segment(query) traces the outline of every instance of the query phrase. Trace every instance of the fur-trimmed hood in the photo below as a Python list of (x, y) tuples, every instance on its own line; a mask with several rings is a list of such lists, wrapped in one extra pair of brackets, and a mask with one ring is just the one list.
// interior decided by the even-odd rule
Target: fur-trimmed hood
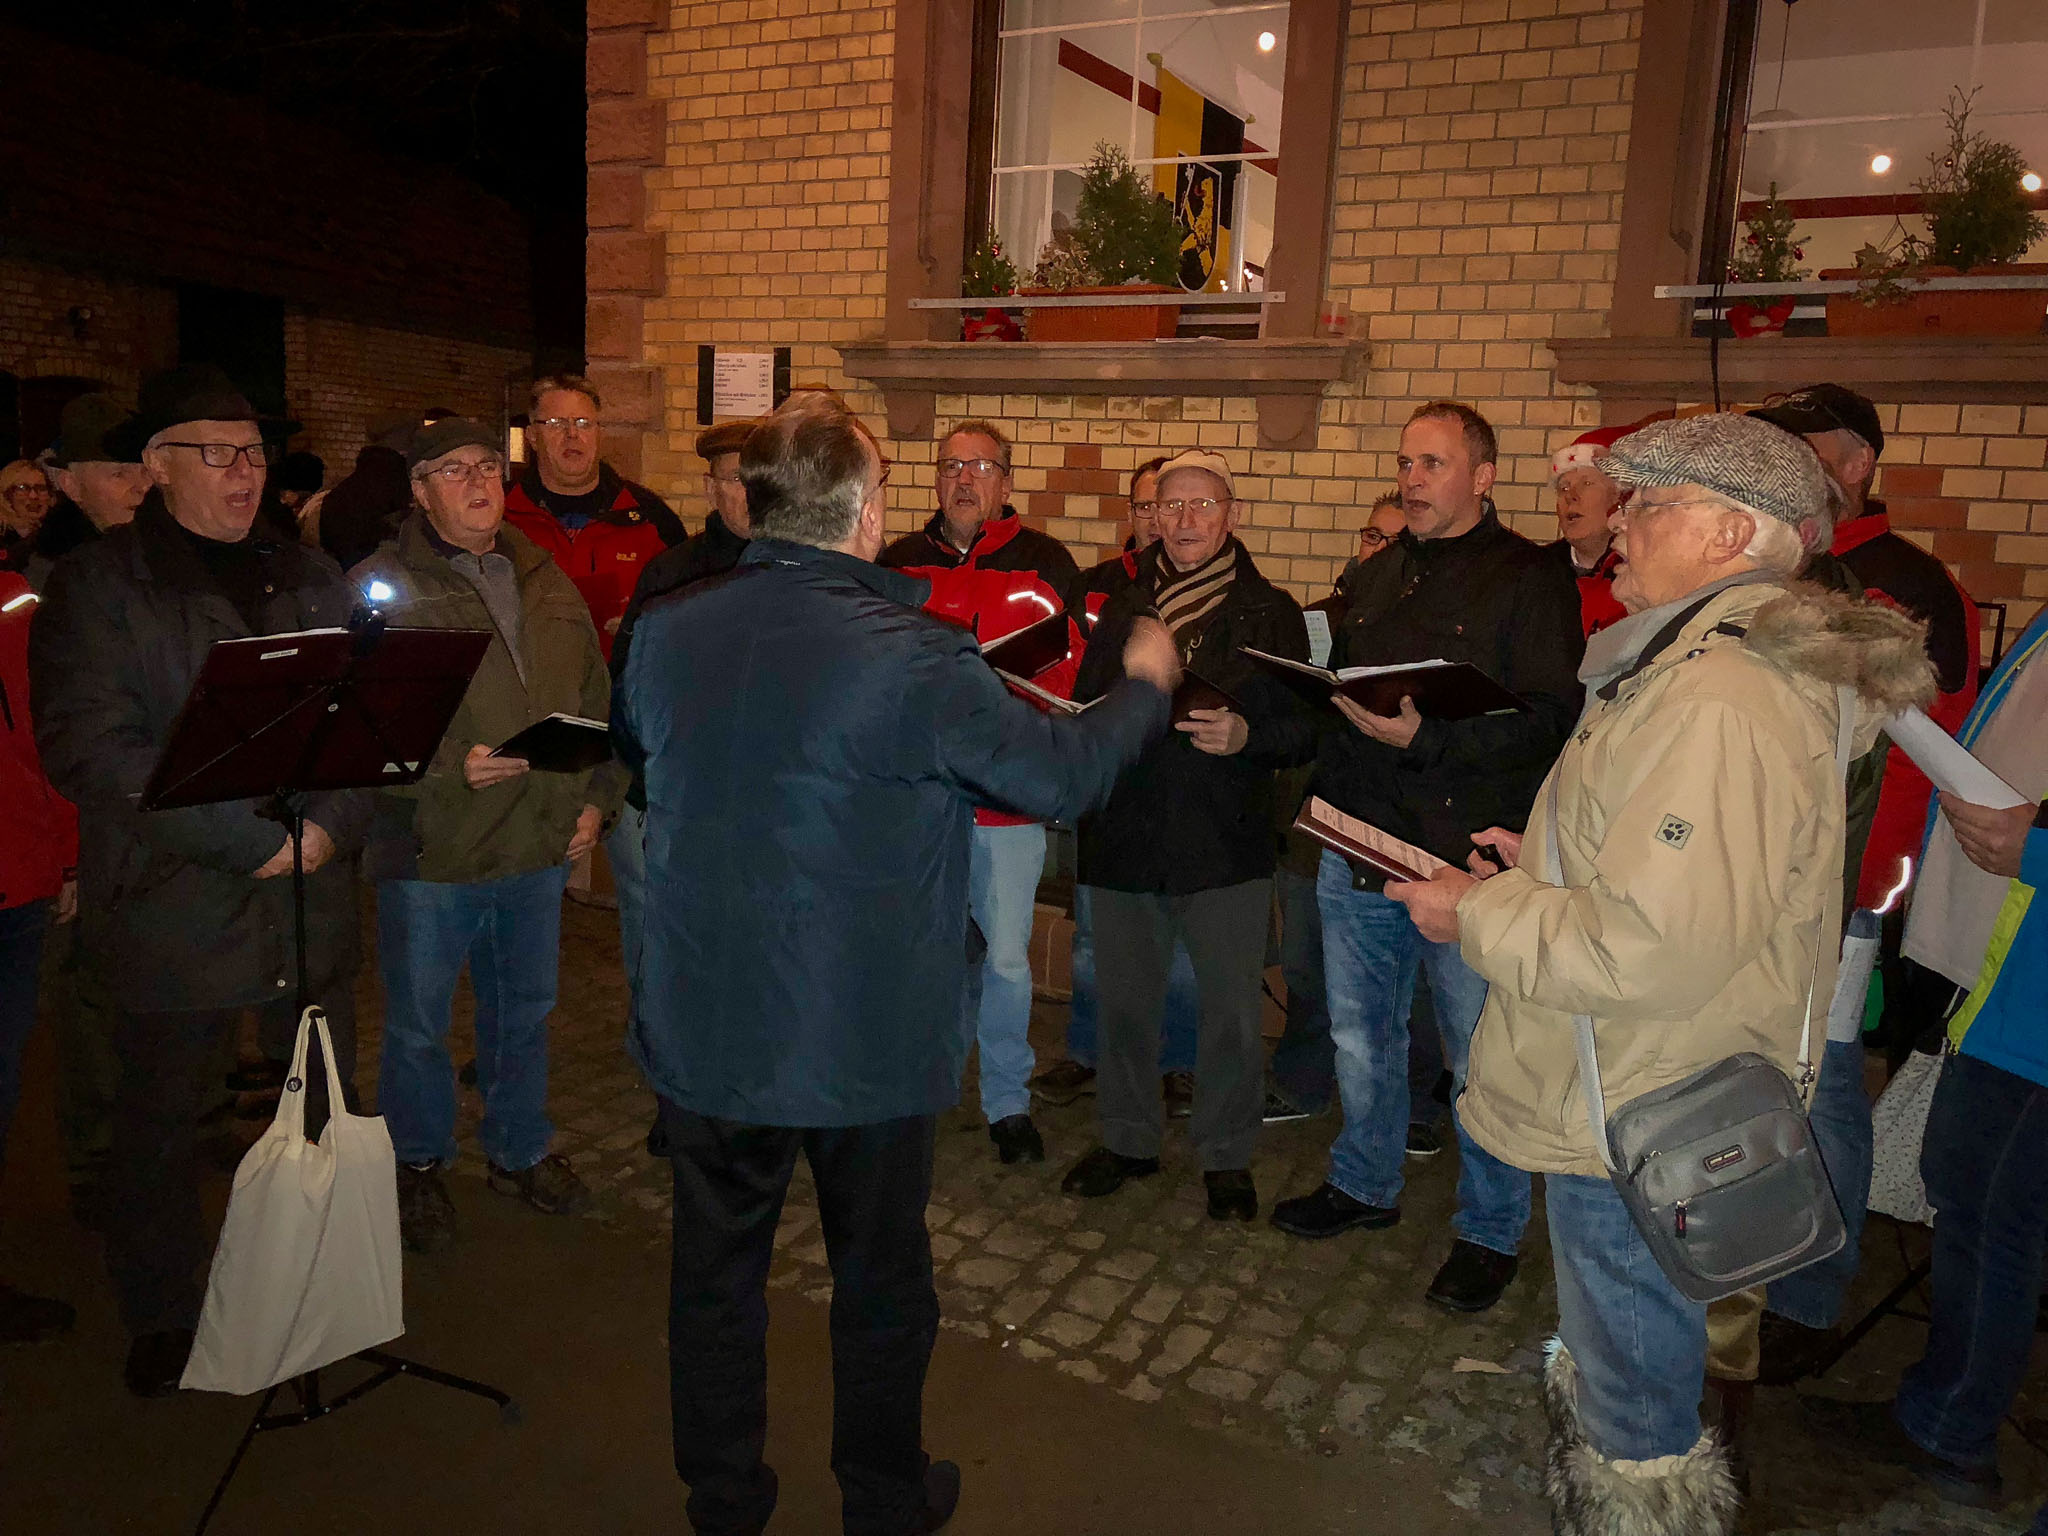
[(1909, 707), (1925, 707), (1937, 694), (1936, 672), (1926, 652), (1926, 623), (1869, 599), (1836, 593), (1808, 583), (1796, 583), (1757, 609), (1748, 622), (1745, 645), (1785, 673), (1803, 674), (1832, 687), (1851, 686), (1866, 711), (1885, 719)]

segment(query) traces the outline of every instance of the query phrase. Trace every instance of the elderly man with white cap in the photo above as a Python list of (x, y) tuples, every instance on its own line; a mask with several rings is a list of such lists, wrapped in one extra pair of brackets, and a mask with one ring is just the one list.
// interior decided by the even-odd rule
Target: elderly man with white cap
[(1249, 1165), (1264, 1109), (1260, 992), (1276, 854), (1272, 832), (1274, 769), (1300, 752), (1308, 737), (1307, 716), (1288, 688), (1239, 652), (1240, 646), (1306, 660), (1308, 634), (1297, 603), (1265, 577), (1234, 533), (1242, 511), (1227, 462), (1214, 452), (1187, 451), (1161, 466), (1156, 491), (1160, 539), (1136, 555), (1136, 576), (1103, 607), (1076, 683), (1076, 699), (1101, 698), (1121, 679), (1124, 638), (1139, 617), (1155, 610), (1172, 632), (1188, 674), (1227, 695), (1232, 707), (1199, 707), (1192, 696), (1177, 703), (1175, 732), (1157, 741), (1122, 775), (1105, 809), (1081, 822), (1077, 882), (1088, 890), (1094, 925), (1099, 1028), (1097, 1089), (1102, 1142), (1067, 1172), (1062, 1188), (1083, 1197), (1108, 1196), (1128, 1180), (1157, 1173), (1166, 1115), (1159, 1072), (1161, 1019), (1176, 946), (1186, 946), (1199, 998), (1195, 1081), (1189, 1135), (1206, 1182), (1210, 1217), (1250, 1221), (1258, 1211)]
[(1705, 415), (1654, 425), (1617, 442), (1602, 468), (1636, 493), (1616, 521), (1623, 562), (1615, 587), (1630, 616), (1590, 642), (1581, 671), (1587, 705), (1520, 838), (1493, 828), (1473, 836), (1515, 867), (1478, 879), (1453, 870), (1388, 889), (1430, 939), (1454, 942), (1491, 989), (1472, 1044), (1460, 1125), (1496, 1158), (1543, 1175), (1561, 1317), (1543, 1381), (1552, 1430), (1545, 1474), (1560, 1533), (1727, 1532), (1738, 1500), (1724, 1450), (1698, 1417), (1707, 1348), (1705, 1312), (1665, 1276), (1605, 1172), (1580, 1075), (1574, 1015), (1590, 1015), (1605, 1100), (1616, 1108), (1741, 1052), (1756, 1052), (1794, 1076), (1807, 1014), (1832, 994), (1845, 814), (1837, 744), (1843, 686), (1855, 690), (1856, 738), (1867, 746), (1881, 717), (1932, 695), (1933, 678), (1911, 619), (1857, 600), (1786, 585), (1805, 557), (1798, 529), (1824, 506), (1821, 467), (1800, 445), (1743, 416)]

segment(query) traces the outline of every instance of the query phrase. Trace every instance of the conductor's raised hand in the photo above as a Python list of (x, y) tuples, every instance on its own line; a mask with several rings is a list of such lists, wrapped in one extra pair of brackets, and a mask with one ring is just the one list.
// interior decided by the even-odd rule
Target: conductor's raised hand
[(471, 747), (463, 762), (464, 778), (471, 789), (479, 789), (514, 778), (529, 771), (531, 766), (526, 760), (514, 757), (493, 757), (489, 747), (479, 744)]
[(1126, 676), (1146, 681), (1165, 693), (1171, 694), (1181, 681), (1182, 669), (1178, 652), (1170, 630), (1157, 618), (1139, 617), (1134, 621), (1123, 651), (1123, 668)]
[(1186, 719), (1176, 724), (1175, 729), (1191, 737), (1193, 747), (1209, 755), (1230, 756), (1242, 750), (1248, 740), (1248, 724), (1244, 718), (1226, 709), (1199, 709), (1190, 711)]
[(1341, 714), (1358, 730), (1372, 739), (1399, 749), (1405, 749), (1411, 745), (1419, 729), (1422, 719), (1411, 697), (1402, 697), (1398, 715), (1390, 716), (1374, 714), (1345, 695), (1335, 695), (1334, 701)]

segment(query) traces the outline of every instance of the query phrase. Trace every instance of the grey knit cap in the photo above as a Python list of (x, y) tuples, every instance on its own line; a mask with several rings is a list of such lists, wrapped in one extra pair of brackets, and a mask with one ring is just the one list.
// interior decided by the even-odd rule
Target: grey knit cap
[(1827, 511), (1827, 488), (1819, 459), (1803, 440), (1765, 421), (1742, 414), (1716, 412), (1654, 423), (1619, 440), (1601, 463), (1602, 470), (1621, 485), (1660, 488), (1695, 484), (1795, 528)]

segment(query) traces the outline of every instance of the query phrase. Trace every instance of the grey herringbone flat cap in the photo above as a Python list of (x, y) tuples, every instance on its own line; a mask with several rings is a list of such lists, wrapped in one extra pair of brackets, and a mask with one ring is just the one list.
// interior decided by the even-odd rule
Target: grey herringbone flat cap
[(1824, 513), (1827, 504), (1824, 474), (1817, 456), (1801, 439), (1765, 421), (1741, 414), (1715, 413), (1658, 422), (1619, 440), (1600, 464), (1603, 471), (1623, 486), (1668, 487), (1695, 484), (1794, 527)]

